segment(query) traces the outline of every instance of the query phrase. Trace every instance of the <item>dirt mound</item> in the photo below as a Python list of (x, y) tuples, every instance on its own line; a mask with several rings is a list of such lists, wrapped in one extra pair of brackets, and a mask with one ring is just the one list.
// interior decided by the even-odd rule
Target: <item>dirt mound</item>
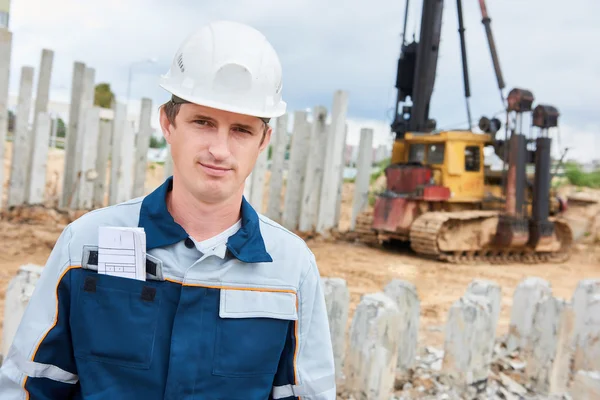
[(56, 224), (64, 228), (66, 225), (83, 215), (87, 211), (71, 210), (62, 210), (40, 206), (26, 206), (22, 207), (13, 207), (8, 210), (4, 210), (0, 212), (0, 218), (9, 222), (23, 224)]
[(589, 244), (591, 243), (600, 242), (600, 191), (591, 189), (573, 191), (567, 194), (568, 204), (568, 209), (563, 215), (571, 227), (575, 241)]

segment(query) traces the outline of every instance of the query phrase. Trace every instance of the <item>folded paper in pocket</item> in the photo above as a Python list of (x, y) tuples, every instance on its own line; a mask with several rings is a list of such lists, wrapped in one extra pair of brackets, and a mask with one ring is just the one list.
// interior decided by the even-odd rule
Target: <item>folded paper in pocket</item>
[(98, 273), (140, 280), (144, 281), (146, 278), (146, 238), (143, 228), (123, 227), (99, 227), (99, 233), (98, 256)]

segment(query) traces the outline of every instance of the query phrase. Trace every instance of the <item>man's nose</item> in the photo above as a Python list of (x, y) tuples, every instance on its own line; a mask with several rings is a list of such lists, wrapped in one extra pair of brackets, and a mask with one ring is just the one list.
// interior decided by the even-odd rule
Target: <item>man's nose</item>
[(228, 141), (229, 139), (229, 127), (219, 127), (215, 135), (213, 135), (209, 148), (209, 151), (216, 160), (224, 160), (228, 158), (230, 154)]

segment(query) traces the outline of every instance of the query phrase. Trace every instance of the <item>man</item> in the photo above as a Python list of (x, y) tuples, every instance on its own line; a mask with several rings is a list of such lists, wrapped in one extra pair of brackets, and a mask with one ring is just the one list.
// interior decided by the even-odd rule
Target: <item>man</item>
[[(281, 65), (273, 48), (259, 32), (247, 26), (230, 22), (216, 22), (198, 30), (179, 47), (170, 70), (160, 83), (173, 97), (160, 110), (161, 129), (172, 150), (174, 175), (148, 196), (91, 212), (70, 224), (62, 233), (49, 258), (0, 373), (0, 398), (4, 400), (28, 399), (336, 399), (333, 359), (326, 310), (315, 258), (304, 242), (277, 224), (258, 214), (243, 197), (244, 183), (261, 151), (267, 148), (271, 135), (268, 119), (282, 115), (287, 107), (281, 98)], [(98, 231), (100, 226), (141, 227), (145, 232), (148, 257), (146, 281), (98, 273)]]

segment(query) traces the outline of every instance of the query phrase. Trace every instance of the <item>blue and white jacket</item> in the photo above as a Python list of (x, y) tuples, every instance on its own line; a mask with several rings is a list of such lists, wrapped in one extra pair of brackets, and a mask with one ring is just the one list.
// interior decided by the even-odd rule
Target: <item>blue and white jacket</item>
[[(336, 398), (333, 356), (326, 309), (319, 273), (314, 256), (303, 240), (257, 212), (243, 199), (240, 229), (220, 245), (224, 250), (203, 254), (167, 211), (165, 196), (172, 187), (172, 177), (150, 194), (131, 201), (90, 212), (68, 225), (59, 238), (47, 262), (0, 372), (0, 400), (97, 399), (183, 400), (284, 399), (328, 400)], [(98, 230), (100, 226), (144, 227), (147, 247), (147, 280), (142, 281), (97, 273)]]

